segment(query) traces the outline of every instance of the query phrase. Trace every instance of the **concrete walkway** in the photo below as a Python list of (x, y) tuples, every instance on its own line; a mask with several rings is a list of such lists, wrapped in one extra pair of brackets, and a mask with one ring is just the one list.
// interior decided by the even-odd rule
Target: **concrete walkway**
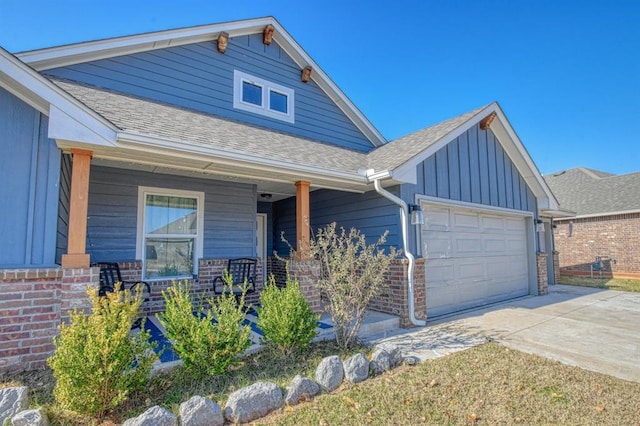
[(371, 343), (390, 343), (401, 347), (406, 355), (412, 355), (422, 360), (437, 357), (493, 340), (512, 348), (631, 381), (640, 382), (640, 293), (634, 293), (569, 286), (557, 285), (551, 287), (548, 295), (536, 297), (527, 297), (456, 315), (430, 322), (427, 327), (398, 331), (396, 335), (370, 339)]

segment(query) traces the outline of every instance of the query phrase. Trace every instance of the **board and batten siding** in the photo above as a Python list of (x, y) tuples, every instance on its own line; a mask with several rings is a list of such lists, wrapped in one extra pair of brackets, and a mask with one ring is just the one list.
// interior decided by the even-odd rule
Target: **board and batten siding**
[(87, 251), (91, 256), (91, 261), (128, 261), (136, 259), (138, 192), (139, 186), (153, 187), (205, 192), (203, 258), (252, 257), (256, 255), (256, 190), (254, 185), (218, 181), (99, 166), (92, 166), (90, 174), (89, 204), (87, 236)]
[(47, 138), (48, 118), (15, 96), (0, 88), (0, 200), (3, 210), (0, 231), (2, 242), (0, 246), (0, 267), (49, 267), (55, 265), (56, 239), (56, 225), (58, 202), (58, 184), (60, 169), (60, 152), (53, 141)]
[[(347, 232), (354, 226), (366, 236), (367, 244), (373, 244), (385, 231), (389, 231), (385, 248), (391, 246), (402, 248), (401, 232), (399, 225), (399, 208), (374, 191), (370, 191), (362, 194), (329, 190), (317, 190), (310, 193), (310, 215), (311, 229), (314, 234), (321, 228), (336, 221), (338, 229), (343, 226)], [(274, 249), (283, 256), (289, 256), (289, 248), (281, 238), (282, 232), (291, 246), (296, 247), (296, 215), (295, 196), (287, 199), (274, 203), (275, 230), (274, 241)], [(394, 187), (389, 190), (398, 194), (399, 187)]]
[(416, 191), (403, 191), (403, 197), (407, 202), (414, 203), (414, 193), (441, 198), (504, 208), (531, 212), (537, 215), (537, 207), (535, 197), (491, 130), (481, 130), (477, 124), (418, 165), (418, 184), (414, 187)]
[[(205, 42), (138, 53), (47, 70), (46, 74), (89, 84), (235, 120), (361, 151), (368, 151), (374, 148), (371, 143), (329, 97), (312, 81), (303, 84), (300, 79), (300, 69), (286, 53), (274, 41), (267, 47), (262, 42), (262, 34), (231, 38), (225, 54), (218, 53), (215, 42)], [(233, 108), (233, 75), (235, 69), (295, 90), (295, 123), (290, 123)]]

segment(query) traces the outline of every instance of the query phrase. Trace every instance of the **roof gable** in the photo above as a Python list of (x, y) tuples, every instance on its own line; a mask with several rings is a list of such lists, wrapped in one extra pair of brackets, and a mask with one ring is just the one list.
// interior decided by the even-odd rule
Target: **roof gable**
[(300, 69), (311, 66), (313, 70), (310, 78), (342, 111), (369, 141), (373, 147), (387, 143), (383, 136), (301, 47), (273, 17), (260, 18), (151, 33), (132, 36), (101, 40), (26, 52), (17, 55), (21, 60), (40, 71), (130, 54), (207, 41), (216, 40), (222, 31), (227, 32), (230, 38), (262, 33), (266, 25), (274, 25), (273, 39)]
[(558, 203), (524, 146), (511, 126), (499, 105), (493, 103), (418, 131), (390, 142), (386, 145), (378, 148), (369, 154), (369, 167), (373, 176), (387, 176), (400, 181), (416, 183), (416, 171), (417, 165), (454, 140), (469, 129), (488, 117), (495, 115), (495, 119), (489, 120), (488, 124), (504, 150), (536, 197), (541, 210), (555, 211), (559, 209)]

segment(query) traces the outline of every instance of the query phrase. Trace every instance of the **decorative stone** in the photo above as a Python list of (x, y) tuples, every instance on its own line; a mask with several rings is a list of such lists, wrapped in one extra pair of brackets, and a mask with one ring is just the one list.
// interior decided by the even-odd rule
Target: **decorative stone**
[(187, 401), (183, 402), (180, 406), (180, 422), (181, 426), (222, 426), (224, 423), (224, 418), (221, 407), (216, 403), (207, 398), (200, 396), (194, 396)]
[(48, 426), (49, 424), (48, 418), (42, 408), (37, 408), (39, 409), (21, 411), (11, 419), (11, 426)]
[(233, 423), (246, 423), (262, 417), (283, 406), (283, 399), (281, 390), (276, 384), (268, 382), (258, 382), (254, 384), (234, 392), (228, 398), (224, 413), (226, 418)]
[(0, 389), (0, 425), (4, 424), (5, 420), (10, 418), (22, 411), (27, 409), (29, 404), (28, 388), (23, 386), (24, 387), (12, 387)]
[(403, 363), (408, 366), (412, 366), (418, 364), (419, 360), (417, 357), (412, 356), (408, 356), (403, 359)]
[(310, 378), (303, 377), (300, 375), (296, 375), (290, 384), (287, 386), (286, 391), (285, 403), (291, 406), (296, 405), (301, 402), (309, 400), (320, 392), (320, 386)]
[(315, 377), (316, 375), (316, 381), (324, 391), (331, 392), (339, 387), (344, 378), (344, 374), (343, 365), (340, 359), (336, 354), (332, 356), (326, 357), (321, 361), (316, 370)]
[(370, 368), (373, 374), (377, 375), (382, 373), (391, 369), (391, 356), (386, 349), (382, 348), (376, 348), (372, 355), (370, 363)]
[(390, 368), (400, 365), (403, 361), (404, 357), (402, 351), (400, 347), (392, 344), (386, 343), (382, 343), (384, 344), (377, 345), (375, 349), (383, 349), (389, 354), (390, 358)]
[(369, 371), (370, 364), (368, 359), (363, 354), (359, 353), (343, 362), (344, 372), (347, 380), (351, 383), (356, 383), (361, 382), (367, 379)]
[(137, 417), (126, 420), (121, 426), (176, 426), (178, 425), (176, 416), (169, 411), (159, 406), (153, 406)]

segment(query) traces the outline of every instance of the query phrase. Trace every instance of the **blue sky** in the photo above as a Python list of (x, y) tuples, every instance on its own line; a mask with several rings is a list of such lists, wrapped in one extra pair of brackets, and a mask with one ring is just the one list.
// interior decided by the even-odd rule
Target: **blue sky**
[(12, 52), (145, 32), (273, 15), (342, 89), (387, 139), (391, 140), (497, 100), (542, 173), (583, 166), (619, 174), (640, 171), (640, 4), (637, 0), (527, 1), (416, 0), (376, 1), (325, 0), (318, 2), (271, 0), (154, 0), (0, 0), (0, 46)]

